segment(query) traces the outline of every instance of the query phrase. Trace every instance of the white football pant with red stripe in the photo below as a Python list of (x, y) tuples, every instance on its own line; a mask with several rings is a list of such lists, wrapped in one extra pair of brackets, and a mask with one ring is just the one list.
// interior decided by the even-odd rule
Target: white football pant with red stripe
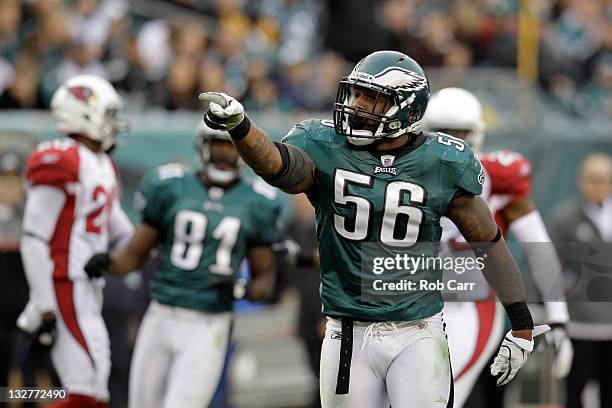
[(446, 302), (443, 311), (447, 334), (454, 382), (454, 408), (461, 408), (469, 396), (480, 374), (487, 363), (498, 349), (504, 335), (505, 313), (501, 303), (491, 300), (472, 302)]

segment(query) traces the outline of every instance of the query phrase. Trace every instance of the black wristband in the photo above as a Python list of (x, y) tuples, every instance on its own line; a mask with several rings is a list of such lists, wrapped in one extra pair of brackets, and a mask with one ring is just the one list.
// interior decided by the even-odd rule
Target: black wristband
[(309, 251), (309, 252), (298, 255), (296, 262), (296, 266), (299, 267), (315, 267), (314, 257), (313, 253)]
[(237, 141), (241, 140), (246, 137), (251, 127), (251, 123), (248, 117), (245, 115), (243, 119), (236, 127), (232, 129), (228, 132), (233, 140)]
[(533, 329), (534, 326), (531, 314), (529, 310), (525, 301), (520, 301), (522, 302), (517, 302), (504, 306), (509, 319), (511, 324), (512, 330), (516, 331), (517, 330)]

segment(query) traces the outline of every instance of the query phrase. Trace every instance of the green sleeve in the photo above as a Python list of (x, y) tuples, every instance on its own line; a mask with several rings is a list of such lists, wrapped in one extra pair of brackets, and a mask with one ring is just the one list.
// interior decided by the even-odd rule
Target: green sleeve
[(162, 218), (164, 211), (164, 201), (163, 186), (159, 178), (158, 168), (146, 172), (135, 194), (134, 203), (135, 210), (140, 213), (142, 222), (146, 223), (155, 227), (156, 229), (161, 230)]
[[(267, 185), (263, 186), (264, 182), (255, 183), (255, 189), (263, 192), (258, 194), (258, 199), (256, 205), (256, 210), (252, 212), (253, 222), (256, 227), (256, 232), (249, 240), (249, 246), (261, 246), (270, 245), (279, 240), (280, 218), (282, 204), (279, 196), (277, 190)], [(262, 186), (257, 187), (260, 183)]]
[(291, 128), (287, 134), (287, 135), (282, 138), (281, 142), (284, 143), (290, 144), (303, 150), (308, 154), (307, 147), (308, 147), (309, 131), (309, 125), (308, 121), (302, 121)]
[(461, 190), (474, 195), (480, 195), (482, 192), (485, 179), (485, 174), (481, 162), (477, 159), (471, 150), (466, 152), (467, 155), (464, 168), (461, 177), (456, 186), (458, 190)]

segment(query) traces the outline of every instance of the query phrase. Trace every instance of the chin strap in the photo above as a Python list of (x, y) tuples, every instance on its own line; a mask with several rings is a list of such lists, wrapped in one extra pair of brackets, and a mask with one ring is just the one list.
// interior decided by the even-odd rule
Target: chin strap
[(232, 181), (238, 177), (238, 170), (221, 170), (217, 168), (212, 164), (208, 164), (204, 169), (208, 178), (213, 182), (216, 183), (224, 184), (228, 183)]

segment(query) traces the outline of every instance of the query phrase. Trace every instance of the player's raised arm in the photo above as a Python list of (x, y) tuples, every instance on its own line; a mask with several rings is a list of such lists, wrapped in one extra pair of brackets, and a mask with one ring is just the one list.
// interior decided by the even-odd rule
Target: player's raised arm
[(199, 100), (210, 103), (204, 118), (205, 124), (214, 129), (228, 131), (238, 151), (245, 162), (259, 175), (270, 184), (288, 193), (295, 194), (308, 191), (313, 183), (313, 173), (314, 165), (304, 151), (294, 146), (273, 142), (268, 135), (254, 125), (245, 114), (243, 106), (235, 99), (223, 93), (213, 92), (200, 93)]

